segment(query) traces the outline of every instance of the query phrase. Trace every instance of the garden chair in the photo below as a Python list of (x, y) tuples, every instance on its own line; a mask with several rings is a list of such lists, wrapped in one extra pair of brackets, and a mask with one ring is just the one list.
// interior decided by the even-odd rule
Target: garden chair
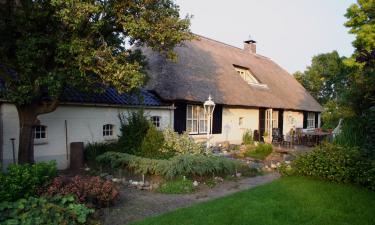
[(283, 139), (283, 137), (282, 136), (279, 128), (273, 128), (272, 131), (272, 143), (281, 143)]

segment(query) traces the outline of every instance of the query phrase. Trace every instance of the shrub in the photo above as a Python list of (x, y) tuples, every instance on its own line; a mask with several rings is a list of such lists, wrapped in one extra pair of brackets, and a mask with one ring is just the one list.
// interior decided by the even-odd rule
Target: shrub
[(149, 158), (167, 158), (173, 156), (173, 153), (167, 152), (162, 152), (161, 150), (164, 144), (164, 137), (162, 132), (157, 130), (155, 126), (151, 125), (147, 132), (146, 136), (145, 137), (142, 142), (140, 149), (136, 154), (136, 155)]
[(366, 158), (362, 157), (360, 150), (356, 147), (342, 146), (335, 144), (330, 144), (326, 143), (326, 144), (316, 148), (310, 153), (298, 157), (292, 164), (293, 169), (292, 174), (316, 177), (336, 182), (345, 183), (350, 183), (359, 184), (369, 188), (375, 191), (375, 173), (374, 164)]
[(252, 131), (249, 129), (245, 131), (242, 137), (242, 140), (243, 144), (248, 145), (253, 145), (254, 143)]
[(76, 204), (72, 195), (67, 197), (41, 198), (30, 197), (26, 199), (20, 199), (15, 202), (9, 202), (5, 201), (0, 203), (0, 224), (18, 224), (22, 225), (37, 224), (85, 224), (89, 215), (95, 211), (81, 204)]
[(294, 166), (298, 174), (316, 177), (321, 177), (321, 178), (338, 182), (342, 182), (347, 183), (354, 180), (356, 176), (357, 170), (357, 164), (360, 160), (360, 154), (357, 148), (348, 147), (344, 147), (337, 145), (327, 144), (323, 146), (315, 149), (310, 153), (299, 157), (293, 162), (293, 166)]
[(194, 186), (192, 181), (188, 179), (184, 178), (186, 179), (181, 178), (181, 179), (167, 181), (160, 186), (157, 190), (158, 192), (166, 194), (182, 194), (191, 193), (195, 191), (196, 189)]
[(171, 178), (181, 176), (192, 176), (196, 175), (200, 176), (218, 174), (226, 174), (233, 173), (238, 165), (238, 161), (233, 160), (226, 158), (214, 156), (208, 156), (200, 154), (184, 154), (175, 156), (169, 159), (155, 159), (145, 158), (124, 153), (112, 152), (108, 152), (96, 158), (98, 162), (104, 165), (110, 165), (114, 168), (119, 167), (125, 167), (132, 170), (137, 173), (143, 174), (158, 175), (168, 178)]
[(118, 151), (119, 149), (117, 142), (111, 142), (105, 143), (89, 143), (86, 147), (85, 145), (84, 154), (86, 162), (95, 162), (96, 157), (106, 152), (111, 151)]
[(163, 132), (165, 141), (164, 145), (162, 149), (163, 152), (177, 154), (200, 154), (204, 152), (204, 148), (202, 144), (198, 143), (197, 143), (191, 138), (187, 132), (182, 133), (184, 134), (179, 134), (175, 132), (170, 128), (166, 128)]
[(98, 177), (84, 177), (76, 176), (72, 178), (66, 177), (58, 177), (54, 179), (52, 183), (43, 189), (40, 190), (41, 195), (49, 197), (61, 195), (62, 196), (67, 196), (71, 195), (75, 197), (78, 202), (87, 204), (88, 206), (103, 207), (113, 204), (118, 197), (119, 196), (119, 192), (115, 185), (112, 182), (103, 180)]
[(247, 146), (246, 152), (244, 154), (245, 156), (263, 160), (270, 154), (272, 153), (273, 148), (271, 144), (260, 143), (255, 147), (251, 146)]
[(9, 166), (6, 173), (0, 173), (0, 201), (13, 201), (18, 199), (27, 197), (35, 195), (38, 188), (42, 186), (52, 180), (57, 174), (56, 161), (52, 161), (47, 163), (39, 163), (31, 165), (28, 164), (24, 165), (18, 165), (14, 164)]
[(131, 154), (135, 154), (139, 149), (145, 137), (150, 126), (150, 122), (144, 115), (144, 110), (137, 110), (139, 111), (130, 112), (126, 114), (124, 113), (120, 114), (119, 117), (121, 124), (120, 130), (121, 134), (119, 138), (119, 143), (122, 152), (130, 153)]

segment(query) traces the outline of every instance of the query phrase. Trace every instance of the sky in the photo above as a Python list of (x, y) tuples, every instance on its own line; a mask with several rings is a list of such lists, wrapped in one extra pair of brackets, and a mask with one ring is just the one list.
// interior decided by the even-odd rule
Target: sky
[(214, 0), (178, 0), (174, 1), (180, 6), (180, 14), (182, 18), (188, 14), (194, 16), (191, 20), (191, 32), (201, 35), (238, 47), (243, 47), (243, 42), (250, 37), (257, 42), (257, 53), (269, 57), (288, 71), (292, 73), (305, 70), (307, 66), (311, 64), (311, 58), (315, 55), (329, 52), (336, 50), (343, 56), (349, 56), (354, 52), (351, 43), (354, 39), (354, 35), (348, 34), (348, 28), (344, 27), (346, 9), (356, 1), (352, 0), (240, 0), (223, 1)]

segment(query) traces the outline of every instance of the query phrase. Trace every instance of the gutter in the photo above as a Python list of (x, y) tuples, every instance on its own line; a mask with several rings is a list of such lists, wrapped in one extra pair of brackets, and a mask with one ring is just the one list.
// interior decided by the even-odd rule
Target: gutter
[(170, 110), (175, 109), (174, 105), (156, 106), (138, 105), (122, 105), (112, 104), (94, 103), (84, 103), (66, 102), (62, 102), (58, 104), (61, 106), (63, 105), (66, 106), (84, 106), (91, 107), (89, 106), (100, 107), (104, 107), (123, 108), (137, 108), (154, 109), (168, 109)]

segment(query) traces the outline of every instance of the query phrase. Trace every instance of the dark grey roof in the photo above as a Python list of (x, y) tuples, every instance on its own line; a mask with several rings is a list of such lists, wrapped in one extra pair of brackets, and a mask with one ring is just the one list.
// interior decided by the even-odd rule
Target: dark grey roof
[[(147, 56), (149, 63), (149, 70), (150, 80), (146, 88), (155, 91), (163, 100), (170, 101), (184, 100), (189, 101), (204, 102), (210, 93), (216, 103), (235, 106), (283, 108), (287, 109), (313, 111), (319, 112), (323, 110), (322, 106), (314, 99), (294, 77), (270, 59), (205, 37), (198, 36), (197, 38), (191, 41), (184, 42), (183, 46), (174, 48), (178, 58), (177, 62), (169, 61), (162, 55), (147, 48), (142, 49), (143, 53)], [(251, 72), (261, 83), (266, 84), (269, 88), (263, 88), (250, 85), (239, 76), (234, 69), (234, 65), (248, 68)]]
[(142, 106), (140, 105), (149, 106), (161, 106), (165, 105), (156, 95), (149, 91), (141, 90), (137, 93), (124, 93), (120, 94), (113, 88), (109, 87), (102, 93), (86, 93), (80, 92), (70, 88), (67, 88), (63, 93), (60, 99), (61, 102), (70, 103), (85, 103), (100, 104), (121, 105)]
[[(101, 93), (88, 93), (80, 92), (71, 88), (66, 88), (62, 94), (59, 100), (63, 103), (93, 104), (103, 104), (123, 106), (167, 106), (155, 94), (150, 91), (144, 90), (142, 89), (137, 92), (131, 93), (124, 93), (120, 94), (113, 88), (110, 87), (105, 89), (105, 91)], [(4, 83), (0, 81), (0, 89), (4, 88)]]

